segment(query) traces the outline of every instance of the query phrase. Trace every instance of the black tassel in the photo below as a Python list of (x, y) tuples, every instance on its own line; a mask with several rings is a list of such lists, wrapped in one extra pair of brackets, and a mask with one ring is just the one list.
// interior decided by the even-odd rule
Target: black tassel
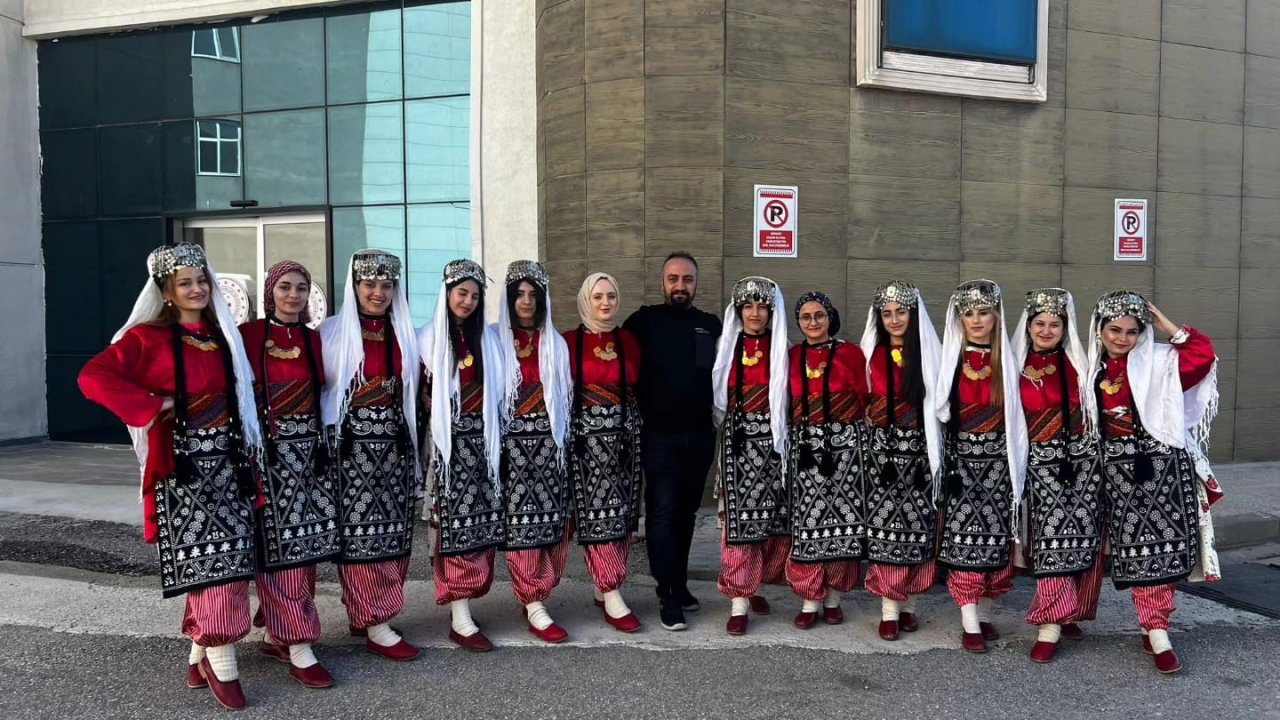
[(828, 451), (821, 452), (820, 471), (823, 478), (829, 479), (833, 477), (836, 469), (836, 465), (833, 454)]
[(1136, 484), (1141, 485), (1150, 481), (1154, 478), (1155, 470), (1150, 457), (1145, 453), (1140, 453), (1136, 458), (1134, 464)]
[(893, 460), (888, 460), (881, 466), (879, 475), (880, 479), (880, 485), (883, 487), (891, 486), (897, 483), (899, 477), (897, 465)]

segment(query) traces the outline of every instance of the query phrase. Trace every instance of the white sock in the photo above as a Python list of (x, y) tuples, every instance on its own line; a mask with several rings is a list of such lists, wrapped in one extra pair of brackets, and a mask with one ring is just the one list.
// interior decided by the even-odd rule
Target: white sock
[(825, 608), (835, 608), (840, 606), (843, 593), (833, 588), (828, 587), (823, 604)]
[(882, 620), (887, 621), (897, 621), (900, 615), (899, 602), (886, 597), (882, 599)]
[(206, 649), (203, 647), (193, 642), (189, 654), (189, 665), (197, 665), (206, 655)]
[(206, 656), (216, 678), (222, 682), (230, 682), (238, 679), (238, 669), (234, 644), (206, 648)]
[(971, 634), (977, 634), (981, 632), (978, 614), (978, 606), (974, 604), (970, 603), (961, 606), (960, 610), (964, 632)]
[(318, 660), (315, 656), (309, 643), (302, 643), (289, 646), (291, 663), (294, 667), (305, 668), (318, 664)]
[(822, 608), (822, 601), (812, 600), (804, 600), (802, 606), (802, 613), (815, 613)]
[(994, 604), (994, 600), (990, 598), (984, 597), (979, 600), (977, 607), (977, 611), (980, 622), (991, 622), (991, 614)]
[(908, 595), (906, 600), (901, 603), (901, 612), (904, 612), (914, 614), (915, 612), (917, 596)]
[(1172, 649), (1172, 647), (1167, 630), (1159, 629), (1153, 629), (1147, 632), (1152, 649), (1155, 654), (1159, 654)]
[(525, 605), (527, 613), (527, 619), (530, 625), (539, 630), (545, 630), (554, 623), (542, 602), (535, 601)]
[(731, 616), (744, 616), (748, 614), (750, 604), (748, 597), (736, 597), (731, 599)]
[(593, 588), (593, 594), (594, 600), (599, 602), (603, 602), (605, 598), (603, 593), (597, 588)]
[(393, 647), (403, 639), (398, 633), (391, 629), (389, 625), (385, 623), (381, 623), (367, 628), (367, 637), (376, 644), (383, 647)]
[(1061, 625), (1049, 624), (1039, 625), (1037, 640), (1040, 642), (1057, 643), (1061, 635)]
[(468, 599), (454, 600), (450, 603), (451, 615), (451, 626), (453, 630), (461, 636), (468, 637), (479, 632), (479, 628), (474, 622), (471, 615)]
[(616, 619), (624, 617), (631, 613), (619, 590), (614, 590), (602, 594), (602, 598), (605, 605), (605, 610), (609, 617)]

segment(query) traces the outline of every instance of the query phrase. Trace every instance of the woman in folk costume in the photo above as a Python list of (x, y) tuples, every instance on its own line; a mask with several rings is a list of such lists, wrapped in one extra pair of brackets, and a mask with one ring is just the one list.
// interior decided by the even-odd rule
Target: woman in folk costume
[(260, 604), (255, 623), (266, 627), (266, 638), (259, 651), (290, 665), (290, 675), (307, 688), (325, 688), (334, 682), (310, 648), (320, 637), (321, 625), (314, 598), (317, 563), (335, 558), (340, 550), (337, 516), (337, 486), (330, 465), (320, 409), (324, 362), (319, 334), (307, 326), (311, 276), (302, 264), (285, 260), (269, 268), (262, 288), (265, 317), (240, 326), (247, 357), (254, 368), (258, 415), (263, 430), (265, 453), (259, 484), (265, 498), (258, 517), (258, 548), (261, 568), (256, 580)]
[(502, 372), (505, 382), (502, 409), (504, 427), (500, 470), (506, 502), (506, 539), (507, 563), (515, 596), (524, 607), (530, 633), (547, 643), (560, 643), (569, 637), (563, 628), (554, 622), (543, 605), (562, 577), (567, 561), (570, 534), (568, 526), (570, 488), (566, 453), (572, 380), (567, 346), (551, 320), (548, 273), (540, 263), (524, 260), (509, 264), (499, 306), (499, 322), (492, 328), (500, 337)]
[[(1220, 577), (1209, 507), (1223, 495), (1203, 453), (1217, 408), (1217, 359), (1210, 338), (1187, 326), (1178, 326), (1136, 292), (1119, 289), (1100, 298), (1091, 318), (1089, 365), (1093, 373), (1084, 389), (1084, 406), (1097, 405), (1103, 446), (1103, 504), (1112, 581), (1117, 589), (1130, 589), (1144, 635), (1143, 646), (1161, 673), (1176, 672), (1182, 667), (1167, 637), (1176, 583), (1184, 579), (1214, 581)], [(1171, 336), (1168, 344), (1154, 342), (1155, 327)]]
[(606, 273), (593, 273), (586, 278), (576, 300), (582, 325), (563, 334), (569, 351), (574, 386), (571, 410), (572, 453), (570, 459), (576, 531), (579, 543), (584, 546), (587, 567), (595, 586), (596, 605), (602, 609), (606, 621), (617, 630), (628, 634), (637, 631), (641, 624), (622, 598), (621, 589), (626, 579), (631, 538), (638, 525), (641, 484), (640, 430), (641, 420), (635, 398), (635, 386), (641, 363), (640, 348), (633, 334), (617, 325), (616, 318), (621, 301), (617, 281)]
[(989, 280), (976, 280), (957, 285), (948, 305), (934, 409), (946, 432), (944, 471), (941, 479), (942, 521), (938, 562), (948, 568), (947, 587), (962, 613), (962, 647), (968, 652), (985, 653), (987, 641), (998, 639), (999, 634), (989, 617), (991, 604), (1011, 589), (1017, 512), (1027, 457), (1027, 433), (1019, 396), (1019, 367), (1005, 334), (1000, 286)]
[(192, 688), (209, 686), (217, 702), (232, 710), (246, 706), (239, 680), (234, 644), (249, 633), (251, 622), (248, 582), (255, 573), (256, 547), (254, 510), (258, 495), (252, 467), (263, 447), (253, 396), (253, 373), (227, 304), (201, 247), (183, 243), (157, 248), (147, 258), (148, 277), (127, 322), (114, 336), (111, 345), (88, 362), (78, 378), (83, 395), (114, 413), (128, 426), (141, 467), (145, 541), (157, 544), (164, 597), (187, 596), (182, 631), (192, 639), (186, 682)]
[(1026, 528), (1032, 573), (1036, 578), (1036, 591), (1026, 622), (1039, 626), (1039, 636), (1030, 654), (1033, 662), (1051, 662), (1063, 634), (1076, 639), (1083, 635), (1075, 621), (1094, 618), (1098, 599), (1096, 588), (1090, 589), (1088, 580), (1097, 564), (1100, 538), (1099, 496), (1101, 473), (1096, 432), (1096, 408), (1081, 406), (1081, 378), (1087, 377), (1087, 354), (1078, 337), (1074, 302), (1070, 293), (1058, 287), (1028, 291), (1024, 311), (1015, 328), (1014, 351), (1017, 367), (1021, 368), (1020, 398), (1028, 431), (1029, 449), (1025, 503)]
[(417, 435), (414, 407), (418, 377), (418, 348), (401, 276), (401, 260), (387, 251), (368, 249), (354, 253), (349, 264), (341, 312), (325, 320), (319, 330), (323, 342), (326, 383), (321, 397), (323, 422), (337, 434), (336, 470), (341, 554), (337, 558), (342, 595), (352, 634), (365, 636), (368, 651), (396, 661), (414, 660), (420, 652), (388, 624), (402, 609), (413, 536), (413, 510), (418, 486)]
[(841, 597), (856, 587), (865, 550), (866, 516), (863, 455), (867, 432), (864, 418), (868, 392), (865, 357), (859, 345), (834, 338), (841, 328), (840, 315), (826, 294), (811, 291), (797, 300), (795, 314), (805, 339), (790, 350), (789, 378), (792, 416), (790, 464), (792, 548), (785, 572), (789, 584), (804, 603), (793, 624), (804, 630), (815, 625), (819, 608), (827, 625), (842, 623)]
[(713, 369), (714, 418), (720, 426), (719, 479), (716, 490), (724, 523), (718, 589), (731, 600), (731, 613), (726, 629), (730, 635), (745, 635), (751, 606), (768, 613), (768, 603), (757, 594), (763, 582), (779, 582), (783, 578), (789, 545), (788, 497), (785, 479), (787, 438), (787, 340), (783, 298), (778, 285), (766, 277), (745, 277), (734, 284)]
[(432, 458), (432, 506), (435, 515), (436, 543), (433, 560), (437, 604), (451, 607), (450, 639), (470, 652), (492, 651), (493, 646), (471, 617), (470, 601), (485, 596), (492, 585), (496, 549), (506, 540), (505, 502), (498, 473), (502, 431), (501, 405), (507, 380), (502, 374), (502, 351), (497, 333), (485, 326), (483, 319), (485, 275), (481, 265), (463, 258), (445, 264), (434, 319), (417, 333), (426, 375), (422, 403), (428, 408)]
[(934, 584), (936, 568), (937, 510), (938, 485), (936, 479), (942, 456), (942, 433), (935, 415), (933, 389), (940, 367), (941, 346), (917, 286), (897, 279), (881, 285), (875, 292), (860, 345), (868, 363), (870, 394), (867, 411), (870, 438), (865, 452), (867, 481), (867, 591), (881, 598), (882, 615), (877, 634), (886, 641), (896, 641), (900, 632), (915, 632), (918, 628), (914, 601)]

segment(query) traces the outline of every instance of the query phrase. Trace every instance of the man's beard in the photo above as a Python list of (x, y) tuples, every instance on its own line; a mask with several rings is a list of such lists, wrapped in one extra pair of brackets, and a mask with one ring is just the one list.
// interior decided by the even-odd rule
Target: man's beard
[(678, 292), (671, 294), (666, 294), (665, 298), (668, 305), (678, 308), (688, 308), (693, 302), (693, 293)]

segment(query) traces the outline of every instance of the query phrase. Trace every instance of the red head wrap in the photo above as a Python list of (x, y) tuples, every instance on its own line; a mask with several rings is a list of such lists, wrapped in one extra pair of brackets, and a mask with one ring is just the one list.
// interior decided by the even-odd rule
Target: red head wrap
[[(263, 308), (268, 315), (274, 315), (276, 308), (274, 296), (274, 287), (285, 274), (296, 271), (303, 275), (310, 287), (312, 283), (311, 273), (297, 261), (285, 260), (275, 264), (267, 271), (264, 284)], [(304, 307), (298, 320), (306, 324), (310, 320), (308, 307)]]

